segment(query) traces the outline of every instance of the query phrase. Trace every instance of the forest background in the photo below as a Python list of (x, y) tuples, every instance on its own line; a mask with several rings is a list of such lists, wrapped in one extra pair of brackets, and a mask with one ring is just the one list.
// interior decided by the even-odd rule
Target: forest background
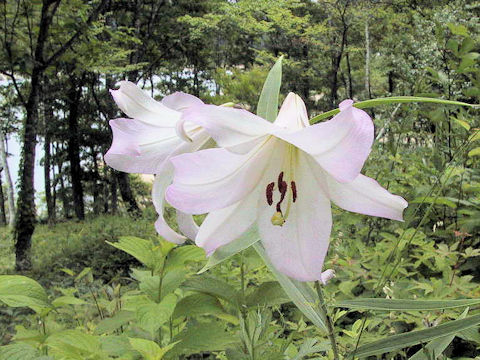
[[(180, 90), (215, 104), (231, 102), (254, 112), (268, 71), (279, 56), (284, 55), (281, 97), (292, 91), (304, 98), (311, 117), (335, 108), (344, 99), (364, 100), (390, 96), (420, 96), (480, 104), (479, 27), (480, 4), (474, 1), (450, 1), (394, 0), (387, 1), (229, 0), (3, 0), (0, 6), (0, 161), (1, 167), (0, 206), (0, 274), (25, 274), (43, 284), (49, 297), (62, 297), (56, 313), (43, 314), (23, 308), (0, 307), (0, 341), (22, 352), (21, 359), (40, 354), (57, 358), (86, 358), (85, 350), (94, 358), (117, 358), (115, 337), (127, 336), (151, 341), (173, 358), (264, 359), (307, 359), (331, 352), (316, 328), (291, 304), (257, 254), (249, 248), (200, 275), (195, 275), (207, 262), (202, 251), (188, 245), (172, 249), (155, 234), (150, 179), (113, 170), (102, 160), (113, 139), (107, 120), (123, 116), (108, 93), (121, 80), (132, 80), (157, 99)], [(409, 201), (404, 224), (334, 210), (335, 222), (327, 264), (338, 274), (325, 291), (330, 302), (362, 297), (414, 298), (479, 298), (480, 264), (480, 144), (478, 110), (464, 107), (422, 103), (398, 104), (367, 109), (375, 124), (375, 146), (363, 172)], [(434, 325), (461, 315), (456, 310), (405, 314), (394, 311), (370, 316), (345, 306), (332, 309), (342, 351), (348, 353), (365, 341)], [(182, 258), (159, 274), (151, 268), (151, 276), (171, 284), (154, 299), (160, 305), (169, 293), (176, 294), (167, 316), (153, 324), (138, 314), (138, 307), (124, 308), (119, 304), (134, 291), (149, 292), (148, 261), (117, 244), (137, 236), (164, 258)], [(447, 356), (472, 358), (479, 355), (480, 336), (477, 331), (458, 333), (441, 349)], [(12, 159), (8, 150), (13, 142), (21, 148), (18, 175), (11, 173)], [(413, 356), (422, 346), (412, 345), (389, 350), (401, 358)], [(132, 340), (123, 351), (133, 358), (147, 358)], [(68, 333), (92, 345), (79, 348), (65, 343)], [(41, 340), (21, 341), (35, 332), (44, 333)], [(40, 171), (44, 184), (33, 181)]]

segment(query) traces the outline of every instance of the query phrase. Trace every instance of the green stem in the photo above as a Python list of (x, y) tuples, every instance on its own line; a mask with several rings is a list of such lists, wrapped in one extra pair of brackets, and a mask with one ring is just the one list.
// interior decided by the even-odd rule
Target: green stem
[(315, 281), (315, 287), (319, 301), (319, 309), (322, 315), (323, 315), (323, 319), (326, 324), (328, 330), (327, 334), (331, 344), (334, 358), (334, 360), (338, 360), (339, 358), (338, 350), (336, 341), (335, 336), (333, 323), (328, 313), (325, 303), (322, 290), (321, 289), (321, 285), (319, 281)]

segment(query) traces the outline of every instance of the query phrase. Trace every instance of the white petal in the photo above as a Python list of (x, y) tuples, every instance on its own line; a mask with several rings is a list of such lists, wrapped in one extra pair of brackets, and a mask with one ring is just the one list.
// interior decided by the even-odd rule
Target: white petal
[(403, 221), (403, 211), (409, 204), (401, 197), (390, 193), (380, 185), (375, 180), (361, 174), (352, 181), (348, 183), (340, 183), (317, 166), (311, 165), (319, 182), (323, 187), (329, 197), (335, 204), (344, 209), (350, 211), (372, 216), (376, 216), (396, 220)]
[[(318, 185), (309, 168), (304, 155), (300, 153), (298, 159), (295, 170), (295, 179), (297, 191), (297, 199), (291, 206), (289, 214), (283, 226), (272, 225), (271, 218), (275, 211), (275, 204), (269, 206), (265, 199), (260, 199), (259, 206), (258, 225), (262, 241), (269, 257), (276, 268), (281, 272), (292, 278), (301, 281), (308, 281), (321, 280), (323, 262), (327, 253), (332, 223), (330, 202)], [(285, 214), (285, 205), (282, 210)]]
[(105, 160), (108, 165), (118, 170), (131, 173), (137, 173), (152, 174), (156, 173), (161, 165), (173, 150), (178, 146), (182, 145), (183, 141), (177, 136), (174, 128), (164, 128), (145, 123), (135, 119), (117, 119), (109, 121), (113, 134), (113, 139), (112, 144), (109, 150), (105, 155)]
[(373, 122), (366, 112), (352, 106), (353, 102), (349, 101), (345, 101), (340, 104), (341, 111), (335, 117), (328, 121), (311, 126), (295, 132), (277, 131), (275, 135), (296, 146), (314, 157), (319, 164), (336, 179), (341, 182), (349, 182), (356, 178), (360, 172), (370, 152), (373, 141), (374, 129)]
[(243, 155), (235, 154), (223, 149), (211, 149), (199, 151), (195, 153), (181, 155), (171, 159), (175, 169), (175, 175), (173, 183), (167, 190), (167, 201), (176, 208), (184, 212), (194, 214), (200, 214), (227, 207), (239, 201), (252, 192), (262, 178), (264, 171), (268, 164), (271, 156), (271, 149), (275, 143), (274, 138), (258, 146), (248, 153)]
[(177, 221), (179, 229), (186, 237), (194, 241), (198, 233), (199, 228), (195, 221), (194, 220), (192, 215), (186, 214), (182, 212), (177, 210)]
[(267, 121), (245, 110), (212, 105), (202, 105), (188, 108), (182, 115), (182, 119), (185, 123), (192, 122), (204, 128), (220, 146), (234, 152), (241, 153), (245, 153), (255, 147), (259, 141), (276, 127)]
[(217, 248), (230, 242), (241, 236), (256, 220), (256, 209), (259, 195), (259, 191), (252, 191), (247, 197), (232, 205), (223, 209), (213, 211), (209, 213), (199, 230), (196, 240), (196, 244), (204, 249), (208, 255), (214, 252)]
[(181, 113), (171, 109), (159, 102), (155, 101), (152, 97), (148, 96), (145, 92), (132, 82), (126, 81), (121, 81), (119, 90), (110, 90), (110, 91), (118, 107), (128, 116), (149, 124), (165, 127), (174, 127), (177, 121), (180, 119)]
[(181, 92), (176, 92), (163, 98), (161, 102), (162, 104), (171, 109), (181, 112), (192, 106), (197, 105), (202, 105), (203, 101), (196, 97), (192, 95)]
[(155, 223), (155, 227), (158, 233), (168, 241), (178, 244), (183, 243), (186, 239), (186, 237), (175, 232), (168, 224), (164, 218), (164, 211), (165, 201), (164, 203), (165, 190), (172, 180), (173, 176), (173, 166), (168, 162), (155, 177), (152, 190), (152, 196), (154, 205), (159, 217)]
[(283, 103), (276, 120), (275, 120), (274, 124), (278, 126), (290, 129), (301, 129), (310, 126), (307, 112), (305, 104), (301, 98), (297, 95), (293, 93), (289, 93)]

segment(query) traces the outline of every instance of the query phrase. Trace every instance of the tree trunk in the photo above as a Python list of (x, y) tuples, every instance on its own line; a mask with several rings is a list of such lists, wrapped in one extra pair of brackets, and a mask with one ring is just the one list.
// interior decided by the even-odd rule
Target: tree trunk
[[(52, 104), (52, 99), (46, 95), (50, 92), (44, 91), (44, 151), (44, 172), (45, 194), (47, 206), (47, 210), (48, 224), (52, 225), (56, 222), (55, 215), (55, 208), (52, 195), (51, 187), (51, 124), (54, 123), (54, 116)], [(48, 90), (45, 87), (44, 90)]]
[(116, 176), (118, 184), (122, 199), (126, 206), (129, 213), (134, 216), (139, 216), (141, 213), (132, 190), (131, 189), (128, 174), (123, 172), (117, 171)]
[(0, 129), (0, 163), (4, 173), (6, 182), (7, 190), (8, 214), (9, 214), (8, 219), (9, 226), (13, 228), (15, 221), (15, 205), (14, 194), (15, 192), (13, 182), (11, 176), (7, 159), (6, 142), (6, 137), (4, 132)]
[(113, 215), (117, 214), (118, 210), (118, 201), (117, 188), (117, 184), (116, 175), (115, 177), (116, 170), (115, 170), (111, 168), (110, 175), (111, 173), (110, 180), (111, 203), (111, 211)]
[(370, 75), (370, 47), (369, 26), (369, 22), (367, 17), (365, 24), (365, 46), (366, 50), (365, 61), (365, 88), (367, 96), (370, 100), (371, 96)]
[(7, 223), (6, 215), (5, 202), (3, 190), (3, 186), (1, 176), (1, 171), (0, 174), (0, 224), (1, 226), (5, 226)]
[(346, 39), (348, 27), (344, 22), (344, 26), (342, 34), (342, 38), (340, 48), (332, 57), (332, 62), (331, 85), (331, 106), (334, 107), (337, 105), (338, 99), (338, 94), (337, 96), (338, 88), (338, 74), (345, 46)]
[(79, 103), (81, 96), (81, 88), (82, 90), (81, 82), (77, 82), (75, 78), (71, 78), (71, 87), (68, 93), (69, 108), (68, 123), (69, 136), (68, 141), (68, 154), (70, 165), (70, 171), (72, 187), (74, 211), (76, 216), (79, 220), (83, 220), (85, 216), (82, 181), (82, 171), (80, 163), (80, 152), (78, 126), (78, 113)]
[(100, 214), (101, 203), (100, 202), (100, 193), (101, 187), (99, 183), (100, 179), (99, 170), (98, 172), (97, 155), (94, 146), (90, 147), (93, 164), (93, 199), (93, 213), (96, 215)]

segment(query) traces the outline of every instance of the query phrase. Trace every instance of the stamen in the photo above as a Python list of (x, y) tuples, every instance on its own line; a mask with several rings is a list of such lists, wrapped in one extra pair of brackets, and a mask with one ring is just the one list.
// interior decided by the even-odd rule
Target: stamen
[(294, 204), (297, 198), (297, 190), (295, 181), (291, 181), (291, 186), (293, 198), (293, 199)]
[(273, 203), (273, 191), (275, 184), (276, 183), (272, 182), (268, 184), (266, 188), (266, 196), (268, 205), (271, 206)]
[(284, 172), (283, 171), (281, 172), (280, 173), (278, 177), (278, 181), (279, 191), (281, 188), (281, 184), (283, 181)]

